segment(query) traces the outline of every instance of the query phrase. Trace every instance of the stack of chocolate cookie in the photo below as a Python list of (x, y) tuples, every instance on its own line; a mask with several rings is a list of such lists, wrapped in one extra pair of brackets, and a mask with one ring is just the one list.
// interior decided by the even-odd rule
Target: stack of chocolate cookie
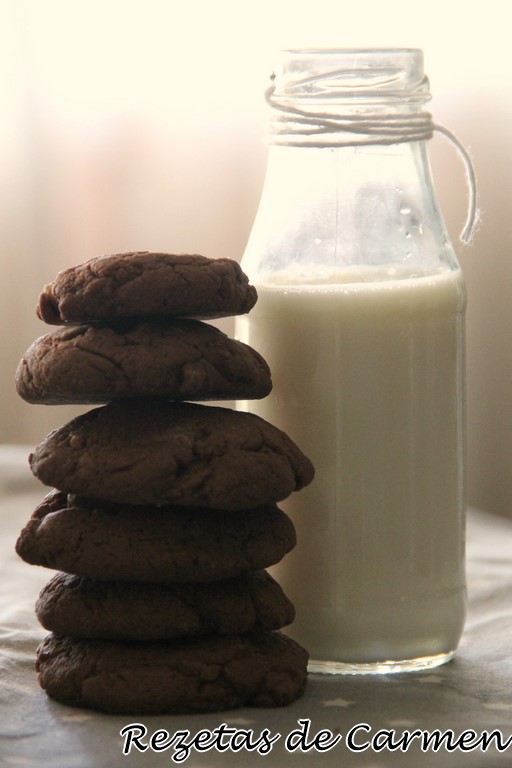
[(25, 561), (59, 571), (41, 592), (36, 607), (37, 617), (50, 632), (36, 653), (40, 684), (51, 697), (68, 704), (121, 713), (204, 712), (242, 706), (277, 706), (289, 703), (302, 694), (306, 683), (307, 652), (278, 630), (293, 620), (294, 608), (265, 569), (279, 561), (296, 543), (293, 523), (275, 504), (313, 480), (311, 463), (285, 433), (255, 415), (193, 401), (264, 397), (272, 388), (269, 367), (255, 350), (226, 336), (203, 320), (248, 312), (258, 297), (236, 261), (142, 252), (103, 256), (60, 273), (41, 295), (37, 311), (44, 322), (64, 326), (35, 341), (19, 363), (16, 379), (19, 394), (30, 403), (104, 403), (48, 434), (29, 457), (34, 476), (52, 488), (21, 533), (15, 549)]

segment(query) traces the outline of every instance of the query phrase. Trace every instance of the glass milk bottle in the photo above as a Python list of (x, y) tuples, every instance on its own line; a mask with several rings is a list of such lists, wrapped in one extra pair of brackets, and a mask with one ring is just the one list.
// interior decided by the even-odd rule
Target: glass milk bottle
[(269, 398), (238, 404), (285, 430), (316, 465), (314, 483), (280, 505), (295, 522), (298, 545), (272, 572), (296, 607), (296, 619), (287, 632), (310, 651), (310, 671), (342, 673), (394, 672), (432, 667), (450, 660), (458, 644), (465, 618), (464, 510), (464, 280), (438, 208), (426, 150), (434, 126), (424, 106), (430, 95), (421, 50), (294, 50), (284, 52), (267, 97), (273, 108), (267, 174), (259, 209), (242, 264), (260, 296), (251, 314), (237, 320), (236, 336), (260, 351), (271, 366), (274, 388)]

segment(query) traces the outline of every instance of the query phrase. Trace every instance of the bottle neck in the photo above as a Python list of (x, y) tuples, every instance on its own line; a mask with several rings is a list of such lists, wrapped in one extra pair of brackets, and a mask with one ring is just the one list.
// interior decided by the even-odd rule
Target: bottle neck
[(423, 72), (423, 59), (421, 51), (408, 49), (383, 50), (285, 51), (266, 97), (272, 111), (269, 142), (289, 146), (308, 146), (329, 147), (365, 144), (391, 144), (429, 139), (434, 131), (431, 116), (423, 107), (430, 98), (429, 83)]
[(302, 147), (328, 147), (407, 143), (415, 141), (424, 141), (432, 138), (434, 127), (431, 114), (406, 101), (402, 104), (351, 104), (335, 103), (328, 105), (313, 104), (299, 100), (288, 100), (277, 97), (274, 84), (266, 91), (266, 100), (273, 110), (273, 118), (270, 124), (269, 143), (278, 145)]

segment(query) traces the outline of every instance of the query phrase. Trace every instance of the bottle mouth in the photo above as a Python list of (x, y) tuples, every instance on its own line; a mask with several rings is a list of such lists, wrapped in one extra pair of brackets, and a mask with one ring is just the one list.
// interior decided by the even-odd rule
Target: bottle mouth
[(274, 93), (277, 98), (303, 101), (338, 102), (393, 103), (406, 101), (411, 105), (423, 104), (430, 99), (429, 83), (423, 72), (423, 53), (421, 49), (405, 48), (376, 49), (288, 49), (282, 51), (273, 78)]

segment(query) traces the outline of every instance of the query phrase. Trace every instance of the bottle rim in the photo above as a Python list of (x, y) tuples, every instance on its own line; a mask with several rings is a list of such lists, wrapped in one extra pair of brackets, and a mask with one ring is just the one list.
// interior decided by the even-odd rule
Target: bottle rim
[(418, 48), (349, 48), (345, 49), (327, 48), (287, 48), (280, 52), (276, 69), (272, 77), (275, 97), (308, 102), (341, 102), (352, 103), (359, 101), (370, 104), (387, 103), (406, 103), (411, 106), (426, 103), (430, 98), (429, 82), (423, 71), (423, 51)]
[(418, 54), (423, 58), (423, 49), (412, 47), (385, 47), (376, 47), (330, 48), (311, 47), (303, 48), (295, 48), (293, 47), (280, 49), (282, 53), (293, 54), (337, 54), (388, 54), (403, 53)]

